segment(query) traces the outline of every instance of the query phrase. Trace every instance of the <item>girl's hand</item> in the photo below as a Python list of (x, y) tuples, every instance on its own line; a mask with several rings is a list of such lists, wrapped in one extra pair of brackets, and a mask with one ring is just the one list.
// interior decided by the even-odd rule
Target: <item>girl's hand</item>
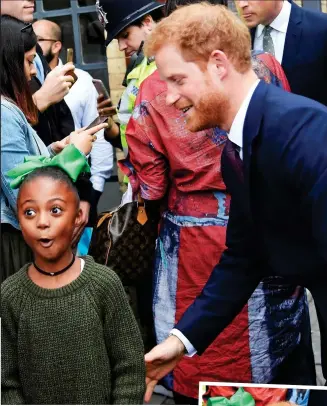
[(97, 103), (98, 101), (97, 107), (99, 116), (103, 116), (111, 117), (117, 114), (117, 110), (115, 106), (112, 105), (111, 99), (104, 99), (104, 95), (102, 94), (98, 96)]
[(86, 155), (88, 155), (92, 149), (93, 143), (96, 139), (95, 133), (99, 131), (108, 127), (108, 123), (103, 123), (96, 126), (89, 129), (90, 130), (85, 130), (85, 128), (80, 129), (75, 131), (70, 134), (68, 143), (73, 145), (82, 152)]

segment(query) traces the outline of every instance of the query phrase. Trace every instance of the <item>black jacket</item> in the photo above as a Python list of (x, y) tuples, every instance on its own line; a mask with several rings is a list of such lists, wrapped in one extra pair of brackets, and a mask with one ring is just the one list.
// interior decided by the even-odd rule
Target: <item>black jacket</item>
[[(38, 124), (33, 127), (47, 147), (49, 145), (53, 142), (61, 140), (75, 130), (73, 118), (70, 110), (65, 101), (63, 100), (58, 103), (51, 106), (45, 111), (43, 113), (39, 112), (39, 119)], [(37, 52), (41, 59), (44, 71), (45, 78), (51, 70), (42, 53), (41, 48), (37, 44)], [(40, 89), (42, 85), (36, 77), (33, 77), (30, 83), (30, 87), (33, 94)]]

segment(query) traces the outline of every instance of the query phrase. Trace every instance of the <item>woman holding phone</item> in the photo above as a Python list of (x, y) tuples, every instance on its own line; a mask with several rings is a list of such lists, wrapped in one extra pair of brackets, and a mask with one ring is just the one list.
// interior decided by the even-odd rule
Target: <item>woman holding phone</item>
[[(2, 44), (1, 51), (2, 66), (1, 73), (1, 112), (2, 116), (1, 125), (1, 224), (2, 230), (1, 237), (2, 281), (15, 272), (32, 259), (31, 251), (25, 243), (17, 221), (16, 210), (16, 204), (17, 192), (13, 191), (9, 185), (10, 181), (6, 174), (11, 169), (24, 162), (24, 157), (31, 155), (37, 155), (52, 156), (61, 152), (67, 144), (72, 143), (84, 154), (88, 154), (92, 147), (92, 143), (95, 139), (94, 134), (101, 129), (105, 128), (108, 124), (101, 124), (87, 131), (73, 132), (61, 141), (53, 143), (47, 148), (32, 127), (37, 121), (37, 112), (29, 86), (29, 81), (37, 74), (33, 63), (36, 53), (37, 39), (31, 24), (27, 25), (13, 17), (7, 16), (1, 16), (1, 25)], [(79, 185), (80, 200), (88, 193), (89, 182), (81, 180)], [(74, 239), (77, 240), (83, 228), (76, 229)]]

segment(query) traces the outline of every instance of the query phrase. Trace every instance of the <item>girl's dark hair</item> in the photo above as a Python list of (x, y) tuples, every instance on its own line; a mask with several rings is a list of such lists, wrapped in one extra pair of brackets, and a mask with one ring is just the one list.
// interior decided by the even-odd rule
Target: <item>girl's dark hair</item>
[(38, 115), (37, 109), (34, 103), (27, 78), (26, 79), (24, 68), (24, 61), (25, 53), (33, 48), (37, 43), (37, 38), (31, 25), (27, 26), (26, 24), (15, 18), (10, 16), (5, 15), (1, 17), (1, 72), (0, 77), (1, 95), (9, 99), (17, 105), (23, 112), (29, 122), (33, 125), (37, 123)]
[(79, 202), (79, 195), (76, 186), (66, 172), (61, 169), (57, 167), (41, 167), (43, 168), (38, 168), (33, 171), (27, 175), (23, 181), (20, 186), (20, 191), (24, 185), (33, 180), (40, 177), (47, 178), (64, 183), (73, 191), (76, 196), (78, 204)]
[[(168, 16), (180, 6), (184, 6), (190, 4), (199, 3), (203, 1), (204, 0), (168, 0), (166, 1), (165, 10), (165, 14), (166, 18)], [(205, 0), (208, 2), (212, 4), (219, 5), (223, 5), (227, 7), (228, 7), (228, 0)]]

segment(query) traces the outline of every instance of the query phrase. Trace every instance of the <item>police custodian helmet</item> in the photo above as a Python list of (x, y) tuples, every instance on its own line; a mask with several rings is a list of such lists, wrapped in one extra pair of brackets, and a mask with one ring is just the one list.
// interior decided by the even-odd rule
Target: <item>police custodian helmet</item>
[(106, 30), (107, 33), (106, 44), (107, 45), (124, 29), (135, 21), (157, 9), (164, 6), (164, 1), (160, 0), (97, 0), (96, 5), (99, 20)]

